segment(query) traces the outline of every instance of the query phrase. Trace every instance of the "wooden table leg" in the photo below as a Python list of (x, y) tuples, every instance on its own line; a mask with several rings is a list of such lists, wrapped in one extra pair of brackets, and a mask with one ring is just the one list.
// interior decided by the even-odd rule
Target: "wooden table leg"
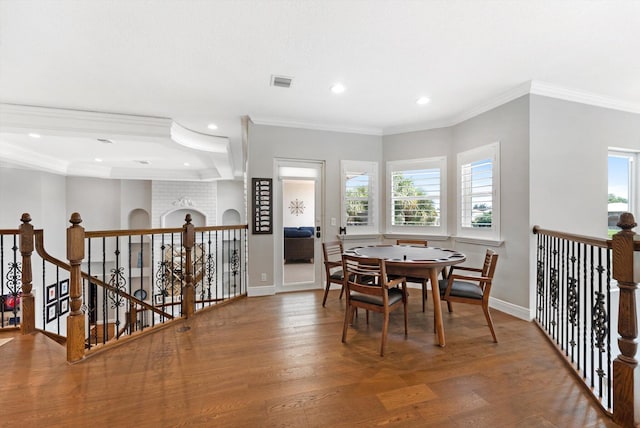
[(443, 324), (442, 317), (442, 312), (439, 288), (437, 276), (438, 276), (438, 270), (434, 268), (430, 268), (430, 279), (434, 305), (434, 312), (435, 326), (437, 333), (440, 346), (443, 347), (445, 346), (445, 337)]

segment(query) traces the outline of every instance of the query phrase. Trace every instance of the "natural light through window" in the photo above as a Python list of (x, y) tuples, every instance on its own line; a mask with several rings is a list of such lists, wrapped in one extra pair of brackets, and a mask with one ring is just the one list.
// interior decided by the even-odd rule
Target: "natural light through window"
[(393, 161), (387, 162), (387, 193), (390, 199), (388, 202), (387, 229), (392, 232), (433, 233), (444, 233), (442, 229), (445, 217), (442, 211), (442, 202), (445, 197), (445, 193), (446, 161), (445, 157), (426, 159), (419, 159), (407, 161)]
[(482, 236), (492, 239), (499, 239), (500, 235), (499, 228), (499, 144), (496, 143), (458, 154), (459, 213), (459, 228), (458, 232), (460, 236)]
[(608, 157), (608, 233), (610, 237), (620, 229), (616, 225), (618, 221), (620, 214), (624, 212), (634, 212), (635, 206), (634, 196), (635, 188), (635, 168), (637, 157), (637, 153), (614, 151), (610, 151)]
[(342, 161), (342, 181), (343, 185), (342, 212), (342, 225), (345, 226), (348, 234), (353, 234), (372, 233), (377, 232), (376, 214), (377, 212), (376, 199), (377, 189), (376, 183), (377, 171), (377, 163), (373, 162), (353, 161)]

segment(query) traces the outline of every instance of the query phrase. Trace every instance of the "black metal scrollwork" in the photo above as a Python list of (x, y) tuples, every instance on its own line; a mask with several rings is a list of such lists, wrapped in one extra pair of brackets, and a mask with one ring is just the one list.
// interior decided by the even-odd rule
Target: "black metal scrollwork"
[(608, 336), (608, 317), (605, 306), (605, 294), (596, 291), (595, 294), (596, 300), (593, 308), (592, 317), (592, 329), (594, 333), (594, 345), (602, 352), (605, 350), (606, 340)]
[(559, 287), (558, 268), (550, 268), (550, 292), (551, 304), (554, 309), (558, 309)]
[(126, 288), (126, 279), (124, 275), (124, 267), (120, 267), (116, 269), (111, 269), (111, 276), (108, 284), (117, 289), (119, 291), (109, 291), (107, 295), (110, 301), (110, 307), (113, 309), (124, 306), (124, 298), (120, 294), (120, 292), (125, 292)]

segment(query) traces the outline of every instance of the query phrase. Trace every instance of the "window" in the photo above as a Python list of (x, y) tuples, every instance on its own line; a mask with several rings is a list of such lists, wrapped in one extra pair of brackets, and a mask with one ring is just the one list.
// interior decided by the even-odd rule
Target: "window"
[(492, 144), (467, 151), (458, 154), (458, 236), (496, 240), (500, 240), (500, 213), (499, 186), (500, 182), (499, 169), (499, 143)]
[(377, 162), (353, 161), (341, 161), (343, 198), (342, 199), (342, 225), (346, 227), (347, 234), (355, 234), (378, 233), (377, 220)]
[(618, 151), (611, 150), (608, 155), (608, 233), (610, 237), (619, 230), (617, 224), (620, 215), (624, 212), (635, 212), (635, 181), (636, 179), (635, 168), (637, 157), (637, 153)]
[(388, 200), (387, 227), (388, 232), (405, 233), (442, 234), (446, 233), (446, 213), (442, 212), (443, 202), (446, 206), (446, 157), (437, 158), (395, 161), (387, 162), (387, 196)]

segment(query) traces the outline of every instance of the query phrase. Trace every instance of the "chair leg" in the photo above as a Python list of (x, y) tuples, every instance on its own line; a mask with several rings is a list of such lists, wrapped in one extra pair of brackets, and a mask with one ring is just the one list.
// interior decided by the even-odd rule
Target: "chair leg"
[[(325, 307), (325, 305), (330, 287), (330, 283), (331, 284), (327, 279), (326, 287), (325, 288), (324, 295), (323, 299), (322, 306)], [(341, 297), (342, 295), (342, 290), (341, 292)]]
[(340, 301), (342, 299), (344, 291), (344, 285), (342, 285), (339, 297)]
[(343, 327), (342, 342), (346, 344), (346, 339), (348, 326), (350, 318), (352, 320), (353, 313), (353, 309), (349, 304), (345, 310), (345, 317)]
[(427, 299), (427, 285), (426, 280), (422, 282), (422, 311), (425, 312), (425, 308)]
[(447, 305), (448, 309), (449, 312), (453, 312), (453, 308), (451, 302), (447, 301)]
[(496, 343), (498, 343), (498, 341), (495, 333), (493, 324), (491, 316), (489, 311), (489, 307), (484, 305), (482, 305), (483, 310), (489, 327), (494, 341)]
[(405, 337), (409, 336), (408, 335), (408, 317), (407, 304), (406, 299), (405, 299), (403, 307), (404, 317), (404, 327)]
[(387, 335), (388, 330), (389, 318), (389, 314), (388, 310), (384, 312), (384, 317), (382, 335), (381, 341), (380, 356), (384, 356), (384, 353)]

